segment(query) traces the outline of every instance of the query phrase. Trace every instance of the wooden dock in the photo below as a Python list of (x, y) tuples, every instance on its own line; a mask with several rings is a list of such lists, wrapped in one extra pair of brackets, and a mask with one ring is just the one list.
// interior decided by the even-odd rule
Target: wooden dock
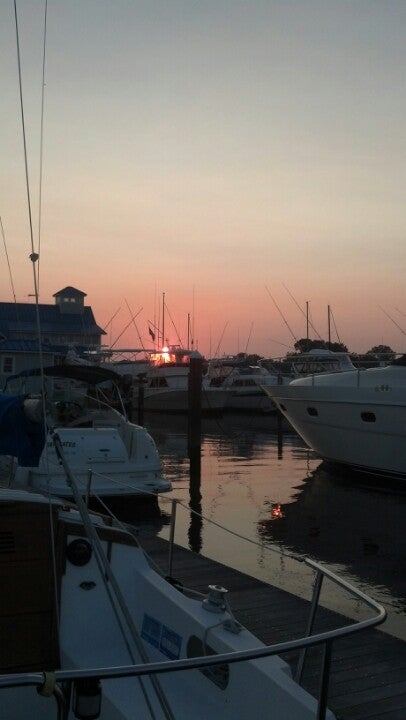
[[(378, 629), (371, 629), (334, 642), (328, 704), (338, 720), (406, 720), (406, 643)], [(274, 587), (175, 545), (172, 575), (185, 586), (206, 593), (209, 584), (221, 584), (229, 590), (229, 600), (236, 618), (262, 641), (268, 645), (304, 636), (310, 602)], [(139, 531), (139, 541), (154, 561), (166, 572), (168, 564), (168, 542), (157, 537), (141, 527)], [(308, 653), (302, 684), (312, 695), (317, 696), (321, 648), (311, 648)], [(324, 630), (343, 625), (342, 617), (320, 606), (317, 612), (315, 630)], [(283, 656), (295, 671), (297, 653)]]

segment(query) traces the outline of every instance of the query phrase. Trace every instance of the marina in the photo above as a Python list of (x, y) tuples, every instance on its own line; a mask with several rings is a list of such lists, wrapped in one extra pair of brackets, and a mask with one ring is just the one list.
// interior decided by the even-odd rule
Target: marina
[[(404, 249), (397, 149), (403, 139), (399, 66), (405, 45), (399, 8), (347, 8), (339, 3), (242, 3), (134, 2), (115, 7), (91, 0), (84, 4), (14, 1), (0, 6), (4, 73), (3, 192), (0, 225), (6, 261), (0, 265), (3, 293), (0, 312), (0, 720), (254, 720), (403, 720), (406, 716), (406, 360), (398, 332), (404, 334)], [(278, 299), (281, 285), (296, 308)]]
[[(382, 480), (341, 470), (322, 462), (295, 433), (278, 434), (267, 428), (267, 418), (247, 416), (242, 420), (240, 416), (203, 421), (200, 478), (190, 477), (185, 420), (167, 426), (161, 419), (146, 415), (146, 422), (159, 448), (166, 472), (173, 485), (173, 491), (160, 499), (160, 517), (138, 522), (140, 536), (147, 549), (164, 567), (168, 560), (169, 518), (171, 498), (178, 498), (176, 541), (184, 550), (174, 562), (173, 574), (181, 580), (202, 587), (215, 566), (217, 582), (229, 588), (233, 609), (241, 611), (241, 621), (252, 625), (264, 641), (284, 639), (294, 624), (298, 632), (303, 629), (305, 606), (310, 600), (307, 571), (302, 567), (294, 568), (290, 557), (310, 557), (338, 573), (384, 605), (389, 616), (379, 630), (336, 645), (330, 689), (331, 706), (342, 719), (360, 718), (402, 719), (406, 710), (406, 595), (405, 566), (406, 550), (403, 530), (406, 514), (406, 490), (401, 481)], [(357, 608), (326, 587), (322, 601), (327, 614), (336, 612), (359, 620)], [(201, 568), (196, 576), (191, 570), (187, 549), (201, 555)], [(223, 527), (249, 539), (244, 551)], [(197, 510), (204, 518), (191, 515), (188, 508)], [(204, 521), (205, 517), (219, 524), (219, 529)]]
[[(404, 720), (406, 709), (406, 643), (379, 630), (370, 630), (359, 636), (336, 641), (331, 658), (331, 673), (328, 692), (328, 705), (340, 720)], [(198, 591), (204, 591), (208, 583), (214, 581), (227, 587), (232, 608), (236, 618), (266, 643), (283, 643), (292, 633), (299, 635), (305, 631), (310, 603), (291, 594), (269, 586), (246, 575), (201, 557), (197, 566), (191, 552), (177, 546), (173, 569), (177, 579)], [(319, 690), (317, 674), (321, 661), (321, 651), (313, 649), (308, 655), (302, 685), (312, 694), (316, 696)], [(140, 530), (140, 539), (152, 558), (165, 569), (168, 557), (168, 543)], [(316, 630), (323, 631), (344, 619), (322, 608), (317, 613)], [(291, 652), (284, 656), (289, 663), (293, 673), (298, 669), (299, 652)]]

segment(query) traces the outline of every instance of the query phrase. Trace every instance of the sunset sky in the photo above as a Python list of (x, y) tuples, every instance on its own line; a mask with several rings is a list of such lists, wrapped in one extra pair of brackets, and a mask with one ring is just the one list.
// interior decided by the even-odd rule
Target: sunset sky
[[(107, 329), (106, 343), (135, 348), (141, 344), (130, 315), (138, 313), (136, 324), (145, 345), (151, 347), (147, 321), (156, 322), (164, 291), (167, 306), (166, 335), (171, 343), (186, 342), (188, 313), (194, 328), (195, 345), (206, 355), (246, 351), (277, 357), (306, 333), (305, 306), (308, 301), (313, 326), (327, 340), (327, 306), (331, 305), (340, 341), (359, 353), (381, 343), (406, 352), (406, 301), (405, 278), (406, 242), (406, 2), (402, 0), (77, 0), (48, 0), (44, 112), (40, 303), (53, 302), (52, 294), (69, 284), (85, 292), (99, 324)], [(18, 77), (14, 7), (12, 0), (0, 2), (1, 116), (0, 151), (0, 210), (17, 302), (33, 302), (33, 286)], [(35, 249), (38, 245), (39, 172), (44, 0), (17, 0), (24, 105)], [(1, 239), (0, 301), (14, 300), (4, 245)]]

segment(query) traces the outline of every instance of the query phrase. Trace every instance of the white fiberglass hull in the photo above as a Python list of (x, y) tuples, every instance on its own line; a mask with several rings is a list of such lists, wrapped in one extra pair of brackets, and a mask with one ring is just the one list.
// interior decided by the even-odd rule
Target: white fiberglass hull
[(389, 373), (390, 367), (377, 371), (366, 371), (362, 373), (347, 373), (336, 376), (315, 377), (297, 381), (286, 386), (269, 388), (268, 393), (276, 402), (282, 412), (297, 432), (313, 450), (325, 460), (347, 465), (371, 473), (383, 475), (406, 476), (406, 387), (395, 380), (404, 379), (406, 369), (398, 368)]
[(266, 413), (277, 410), (273, 402), (259, 387), (258, 390), (251, 391), (249, 392), (241, 390), (229, 390), (226, 403), (226, 409), (236, 411), (242, 411)]
[[(82, 495), (97, 495), (104, 499), (113, 498), (123, 498), (152, 495), (170, 490), (172, 484), (163, 477), (160, 459), (154, 441), (143, 428), (127, 423), (122, 423), (129, 436), (127, 444), (117, 428), (100, 427), (96, 428), (59, 428), (58, 433), (65, 455), (75, 476), (78, 487)], [(19, 487), (30, 487), (40, 492), (49, 493), (64, 498), (72, 498), (72, 491), (67, 481), (65, 472), (59, 461), (52, 438), (49, 437), (37, 468), (16, 466), (12, 485)]]
[[(174, 388), (160, 389), (145, 389), (143, 405), (145, 411), (183, 413), (188, 412), (189, 406), (189, 394), (187, 390)], [(202, 411), (207, 414), (212, 413), (221, 413), (224, 409), (227, 398), (227, 393), (221, 390), (208, 390), (202, 389), (201, 405)], [(137, 399), (135, 402), (135, 408), (139, 408)]]
[[(3, 526), (13, 528), (16, 548), (6, 549), (13, 558), (8, 574), (13, 573), (14, 604), (8, 597), (7, 615), (3, 620), (6, 638), (0, 652), (0, 697), (3, 717), (9, 720), (50, 720), (57, 716), (55, 698), (40, 696), (34, 686), (21, 687), (28, 670), (32, 684), (44, 682), (43, 669), (74, 675), (89, 668), (106, 669), (99, 686), (101, 694), (100, 714), (75, 715), (81, 717), (98, 717), (102, 720), (133, 720), (140, 718), (195, 720), (249, 720), (257, 716), (265, 716), (270, 707), (277, 720), (316, 720), (317, 702), (293, 680), (288, 664), (276, 655), (258, 660), (222, 664), (210, 669), (192, 669), (144, 677), (121, 676), (120, 669), (137, 665), (142, 671), (148, 663), (162, 663), (199, 657), (206, 661), (208, 654), (236, 653), (265, 647), (250, 632), (236, 623), (223, 606), (215, 605), (181, 592), (151, 567), (145, 555), (132, 534), (108, 525), (100, 518), (90, 521), (98, 540), (89, 541), (78, 514), (32, 494), (25, 499), (14, 494), (0, 511)], [(52, 563), (49, 550), (48, 525), (51, 516), (57, 563)], [(26, 539), (38, 533), (36, 554), (28, 554)], [(76, 692), (67, 704), (66, 720), (73, 720)], [(26, 624), (22, 614), (27, 608), (30, 615)], [(24, 642), (17, 644), (18, 632), (23, 634)], [(52, 693), (54, 676), (50, 672), (49, 681)], [(326, 719), (333, 720), (333, 715), (327, 711)], [(91, 702), (90, 695), (85, 695), (84, 702)], [(27, 556), (31, 563), (27, 574)], [(58, 597), (51, 594), (57, 587)], [(54, 585), (51, 577), (57, 572)]]

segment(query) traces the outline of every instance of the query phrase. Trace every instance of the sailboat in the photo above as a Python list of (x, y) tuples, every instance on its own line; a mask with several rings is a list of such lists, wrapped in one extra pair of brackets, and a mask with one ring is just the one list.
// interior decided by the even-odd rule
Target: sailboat
[[(227, 599), (227, 590), (217, 584), (209, 585), (207, 593), (197, 594), (178, 584), (174, 578), (152, 564), (138, 542), (132, 528), (112, 518), (89, 512), (70, 468), (60, 438), (54, 436), (55, 449), (77, 506), (60, 499), (26, 490), (8, 489), (0, 492), (1, 541), (0, 578), (4, 590), (0, 611), (2, 642), (0, 646), (0, 700), (3, 717), (9, 720), (37, 719), (128, 720), (151, 717), (161, 720), (207, 720), (210, 716), (219, 720), (245, 720), (267, 714), (270, 706), (275, 717), (285, 720), (334, 720), (334, 715), (327, 709), (327, 687), (332, 644), (337, 639), (381, 623), (385, 618), (385, 609), (311, 560), (305, 561), (317, 573), (308, 625), (311, 629), (322, 581), (325, 576), (373, 609), (374, 616), (349, 625), (288, 641), (274, 646), (266, 646), (238, 622)], [(316, 701), (299, 683), (307, 647), (321, 644), (326, 648), (321, 671), (320, 696)], [(301, 649), (296, 679), (279, 653)], [(170, 524), (175, 529), (175, 513)], [(20, 405), (18, 417), (24, 412)], [(10, 450), (3, 444), (1, 451)], [(38, 453), (37, 444), (31, 450)]]

